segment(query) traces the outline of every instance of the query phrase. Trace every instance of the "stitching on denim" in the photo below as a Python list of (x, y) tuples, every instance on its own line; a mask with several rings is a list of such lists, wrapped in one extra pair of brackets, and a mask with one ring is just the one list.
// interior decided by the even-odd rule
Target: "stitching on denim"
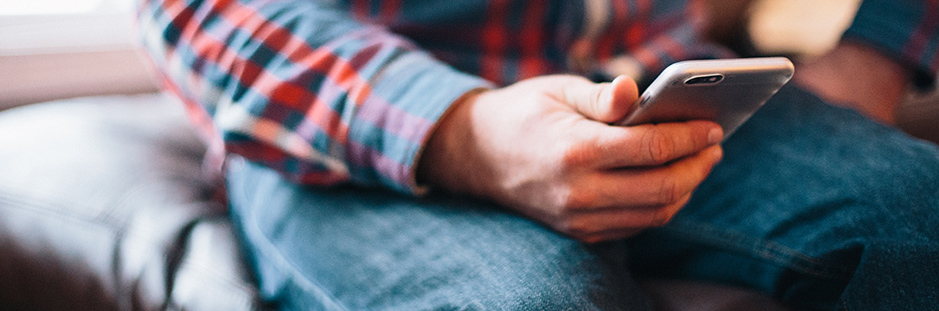
[[(339, 303), (339, 301), (333, 294), (328, 292), (324, 287), (314, 280), (304, 277), (286, 258), (279, 250), (270, 243), (268, 238), (262, 231), (255, 221), (249, 223), (242, 222), (243, 226), (246, 225), (244, 230), (252, 230), (248, 234), (262, 237), (262, 243), (253, 243), (255, 248), (257, 248), (261, 251), (258, 255), (269, 258), (273, 264), (277, 266), (280, 271), (287, 271), (289, 274), (288, 279), (293, 281), (300, 289), (311, 293), (316, 297), (323, 297), (329, 301), (320, 301), (325, 308), (333, 310), (341, 310), (348, 311), (348, 308)], [(242, 188), (242, 193), (247, 193), (246, 189)]]
[[(697, 241), (770, 261), (778, 265), (800, 272), (819, 277), (834, 279), (842, 279), (850, 276), (852, 271), (844, 267), (828, 263), (775, 242), (754, 237), (729, 230), (718, 228), (708, 224), (684, 220), (686, 221), (675, 221), (682, 226), (666, 226), (666, 230), (669, 234), (678, 235), (685, 239)], [(740, 241), (751, 247), (742, 246), (730, 241)], [(700, 232), (707, 232), (705, 235)], [(684, 227), (689, 229), (680, 229)]]
[[(315, 297), (322, 297), (328, 300), (321, 302), (325, 307), (332, 310), (350, 310), (339, 303), (337, 298), (326, 290), (317, 282), (302, 275), (285, 257), (277, 248), (268, 243), (267, 236), (260, 234), (264, 239), (263, 245), (259, 245), (255, 242), (255, 247), (259, 248), (263, 253), (259, 255), (269, 258), (273, 264), (277, 266), (280, 271), (285, 271), (289, 274), (288, 279), (293, 281), (300, 289), (312, 293)], [(256, 235), (261, 230), (254, 224), (250, 225), (254, 227)]]

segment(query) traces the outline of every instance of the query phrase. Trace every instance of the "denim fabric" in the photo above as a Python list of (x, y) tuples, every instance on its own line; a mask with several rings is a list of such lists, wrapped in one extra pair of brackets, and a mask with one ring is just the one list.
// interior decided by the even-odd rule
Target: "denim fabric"
[(625, 243), (586, 245), (564, 238), (539, 225), (487, 203), (468, 199), (437, 196), (421, 199), (398, 196), (387, 191), (350, 188), (317, 189), (290, 184), (273, 171), (238, 159), (230, 163), (228, 178), (232, 214), (241, 231), (265, 298), (280, 302), (285, 309), (332, 310), (510, 309), (515, 310), (614, 309), (643, 310), (650, 307), (632, 280), (634, 275), (710, 280), (757, 288), (795, 305), (811, 309), (886, 310), (928, 310), (937, 307), (939, 271), (939, 152), (935, 147), (868, 120), (851, 111), (828, 106), (815, 97), (793, 88), (786, 88), (725, 143), (725, 159), (699, 189), (689, 204), (668, 226), (647, 231)]
[(810, 309), (881, 310), (936, 310), (939, 305), (939, 153), (935, 145), (913, 139), (902, 133), (871, 121), (852, 111), (827, 105), (813, 95), (794, 88), (785, 88), (725, 143), (725, 158), (696, 192), (691, 202), (665, 227), (648, 231), (630, 242), (633, 269), (636, 274), (714, 280), (757, 288), (798, 306)]
[(266, 298), (280, 302), (283, 309), (296, 310), (613, 310), (621, 309), (648, 310), (648, 303), (627, 275), (624, 244), (620, 243), (585, 245), (558, 235), (535, 223), (485, 203), (466, 199), (437, 196), (421, 199), (401, 196), (387, 191), (356, 188), (316, 189), (290, 184), (273, 171), (249, 162), (230, 161), (229, 188), (233, 218), (247, 241), (246, 248), (259, 275), (261, 291)]

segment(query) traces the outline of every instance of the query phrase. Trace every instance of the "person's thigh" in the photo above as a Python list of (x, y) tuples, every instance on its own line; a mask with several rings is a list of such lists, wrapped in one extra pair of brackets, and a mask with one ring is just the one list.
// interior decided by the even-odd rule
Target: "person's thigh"
[(725, 143), (725, 159), (696, 191), (691, 202), (665, 227), (648, 231), (631, 241), (631, 261), (635, 274), (716, 280), (755, 287), (802, 307), (828, 309), (927, 309), (939, 302), (939, 158), (937, 146), (913, 139), (891, 128), (880, 125), (851, 111), (827, 105), (815, 96), (794, 88), (785, 88)]
[(578, 309), (647, 309), (647, 303), (626, 272), (623, 244), (588, 246), (558, 235), (530, 221), (480, 202), (465, 199), (437, 196), (421, 199), (405, 197), (384, 191), (353, 188), (322, 189), (301, 187), (286, 182), (275, 172), (238, 159), (231, 161), (228, 179), (232, 215), (246, 242), (250, 258), (257, 271), (263, 294), (286, 309), (408, 310), (469, 309), (541, 310)]

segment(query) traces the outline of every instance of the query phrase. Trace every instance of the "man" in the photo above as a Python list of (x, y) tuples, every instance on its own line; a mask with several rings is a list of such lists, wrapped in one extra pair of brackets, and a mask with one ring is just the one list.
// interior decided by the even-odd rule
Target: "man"
[[(937, 2), (866, 0), (839, 47), (817, 62), (798, 69), (796, 81), (814, 94), (788, 86), (722, 146), (720, 127), (705, 121), (622, 127), (608, 125), (629, 113), (639, 91), (634, 80), (648, 81), (667, 64), (682, 59), (730, 56), (729, 52), (702, 39), (702, 5), (693, 1), (314, 1), (310, 0), (220, 1), (144, 1), (141, 16), (148, 43), (171, 88), (185, 100), (216, 150), (231, 154), (226, 176), (233, 217), (241, 229), (265, 297), (289, 309), (647, 309), (649, 304), (635, 285), (633, 274), (711, 280), (752, 287), (801, 307), (817, 309), (929, 309), (939, 293), (939, 213), (939, 150), (871, 120), (888, 123), (909, 82), (932, 83), (937, 67)], [(611, 82), (597, 84), (579, 76), (619, 76)], [(826, 105), (819, 97), (865, 114)]]

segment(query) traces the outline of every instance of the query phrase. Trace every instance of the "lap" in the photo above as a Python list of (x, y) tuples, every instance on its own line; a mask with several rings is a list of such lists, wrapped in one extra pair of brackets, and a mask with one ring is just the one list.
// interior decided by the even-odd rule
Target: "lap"
[(262, 291), (269, 297), (283, 301), (298, 309), (392, 309), (407, 310), (430, 309), (494, 309), (531, 310), (564, 309), (575, 306), (579, 309), (622, 309), (629, 305), (638, 310), (646, 302), (628, 276), (621, 243), (586, 245), (563, 237), (535, 223), (479, 201), (439, 196), (417, 199), (399, 196), (385, 191), (354, 188), (315, 189), (289, 184), (272, 171), (250, 163), (243, 163), (230, 171), (229, 184), (235, 221), (241, 225), (260, 276)]
[(811, 307), (829, 308), (857, 300), (863, 291), (873, 296), (876, 290), (858, 283), (872, 282), (877, 273), (899, 277), (904, 281), (893, 283), (894, 288), (876, 291), (885, 301), (906, 302), (924, 299), (920, 294), (938, 290), (939, 243), (939, 153), (935, 145), (915, 140), (898, 131), (873, 122), (852, 111), (829, 106), (814, 96), (794, 88), (786, 88), (725, 143), (725, 159), (698, 189), (690, 203), (665, 227), (648, 231), (631, 242), (634, 269), (640, 274), (711, 279), (759, 288), (776, 296)]
[[(910, 268), (884, 272), (906, 274), (927, 263), (935, 252), (939, 178), (939, 154), (933, 145), (921, 143), (846, 110), (827, 106), (812, 95), (787, 87), (725, 143), (725, 159), (698, 190), (690, 203), (667, 227), (648, 231), (629, 242), (631, 268), (637, 274), (727, 282), (761, 289), (776, 296), (811, 307), (829, 307), (851, 297), (843, 292), (864, 267), (885, 266), (885, 260), (906, 261)], [(554, 309), (561, 305), (609, 309), (645, 303), (634, 286), (626, 264), (627, 249), (616, 243), (589, 246), (564, 238), (539, 225), (484, 202), (439, 196), (422, 199), (401, 197), (384, 191), (349, 188), (317, 189), (291, 185), (269, 170), (248, 163), (231, 169), (229, 183), (233, 213), (244, 234), (265, 294), (304, 309), (386, 309), (459, 308)], [(915, 276), (910, 283), (897, 285), (934, 289)], [(899, 252), (922, 256), (870, 256), (862, 261), (862, 254), (895, 254)], [(866, 289), (855, 286), (855, 296)]]

